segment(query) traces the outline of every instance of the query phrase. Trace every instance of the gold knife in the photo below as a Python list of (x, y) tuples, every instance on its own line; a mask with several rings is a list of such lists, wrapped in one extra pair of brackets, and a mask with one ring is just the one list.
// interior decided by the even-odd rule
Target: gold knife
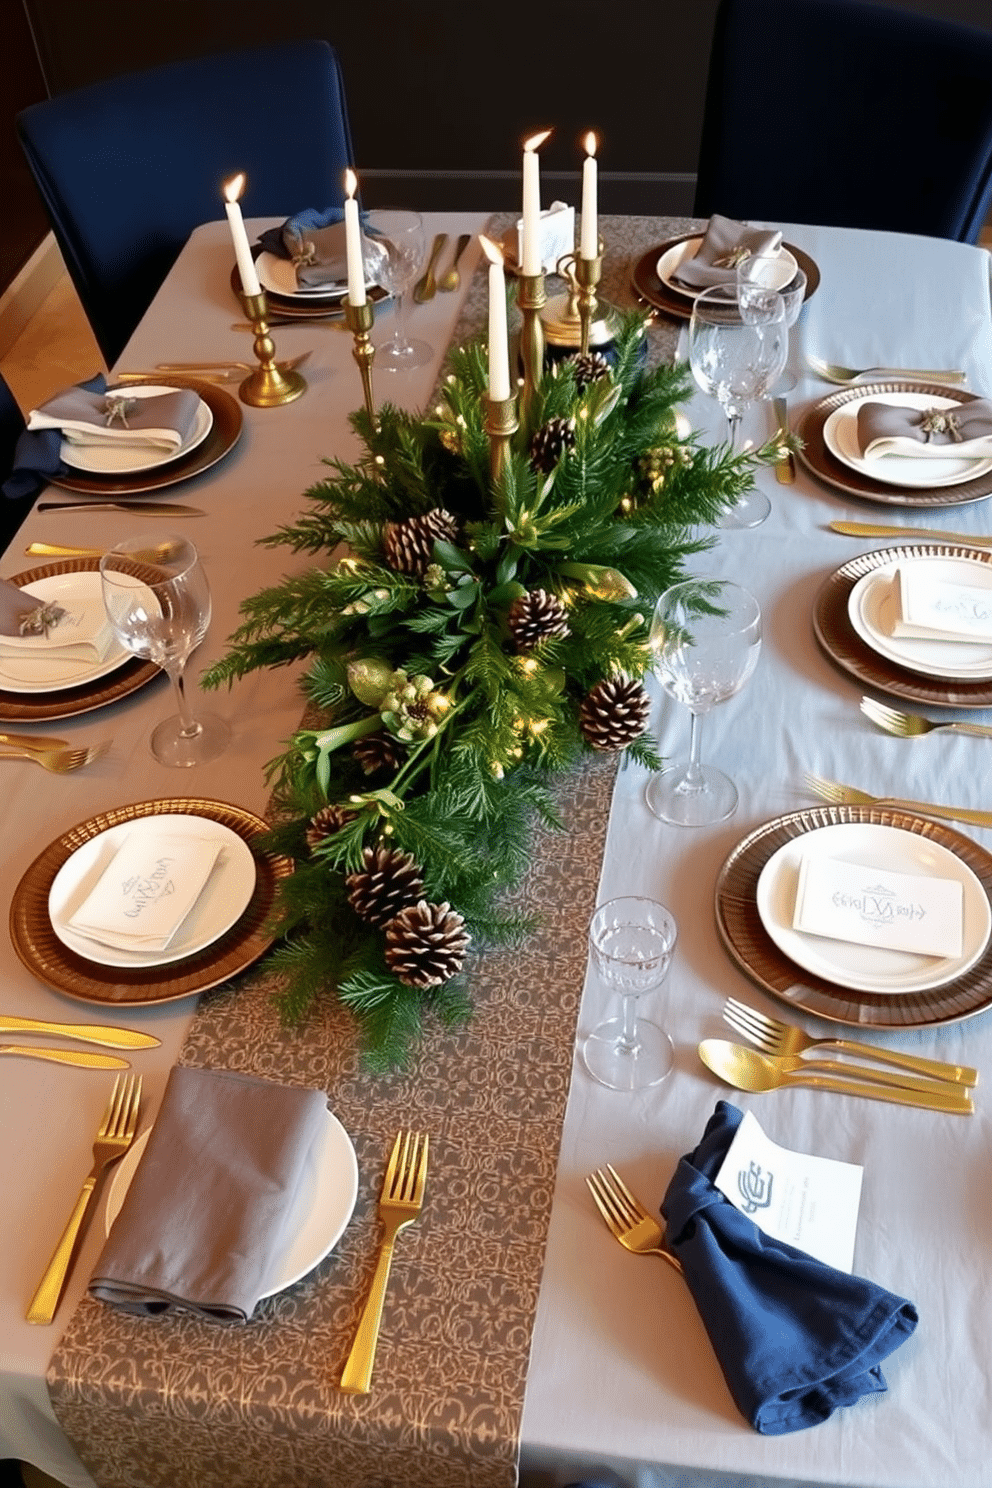
[[(791, 450), (784, 446), (775, 462), (774, 468), (777, 481), (783, 484), (793, 484), (796, 473), (795, 459)], [(776, 423), (777, 431), (783, 438), (787, 438), (789, 434), (788, 416), (786, 398), (777, 395), (771, 401)]]
[(12, 1015), (0, 1014), (0, 1034), (31, 1032), (72, 1038), (113, 1048), (137, 1049), (159, 1046), (161, 1041), (158, 1037), (145, 1033), (112, 1026), (60, 1023)]
[(116, 1056), (96, 1053), (89, 1051), (14, 1045), (0, 1045), (0, 1055), (10, 1055), (20, 1057), (40, 1059), (72, 1066), (105, 1069), (118, 1069), (129, 1068), (129, 1062)]
[(992, 546), (992, 536), (974, 536), (948, 530), (843, 521), (833, 521), (829, 524), (831, 529), (843, 535), (868, 538), (878, 536), (901, 538), (910, 541), (922, 540), (954, 543), (963, 546), (974, 546), (987, 547)]
[(85, 501), (73, 502), (63, 501), (61, 502), (40, 502), (36, 508), (37, 512), (58, 511), (125, 511), (134, 516), (142, 515), (196, 517), (205, 515), (204, 510), (187, 505), (153, 501), (124, 502), (106, 501)]

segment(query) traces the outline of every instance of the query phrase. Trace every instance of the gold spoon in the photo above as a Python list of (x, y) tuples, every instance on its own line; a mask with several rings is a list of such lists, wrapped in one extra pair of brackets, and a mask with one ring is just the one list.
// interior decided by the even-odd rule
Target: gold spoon
[(434, 239), (430, 256), (425, 273), (417, 282), (413, 291), (413, 300), (418, 303), (424, 303), (432, 299), (436, 293), (435, 268), (438, 260), (447, 242), (447, 233), (438, 233)]
[(437, 279), (437, 289), (443, 292), (455, 291), (460, 286), (460, 276), (457, 266), (460, 258), (471, 240), (471, 234), (461, 234), (458, 238), (452, 263), (449, 269)]
[(801, 1056), (768, 1056), (721, 1039), (705, 1039), (697, 1048), (702, 1062), (723, 1080), (738, 1089), (758, 1093), (782, 1087), (801, 1086), (958, 1114), (972, 1114), (974, 1109), (972, 1099), (957, 1087), (951, 1087), (947, 1082), (921, 1079), (829, 1060), (806, 1060)]

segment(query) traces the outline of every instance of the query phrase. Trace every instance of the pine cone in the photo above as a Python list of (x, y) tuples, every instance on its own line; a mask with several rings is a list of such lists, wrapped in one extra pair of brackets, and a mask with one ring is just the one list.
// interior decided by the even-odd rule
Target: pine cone
[(590, 692), (581, 705), (579, 720), (582, 734), (590, 746), (601, 751), (617, 751), (624, 748), (644, 733), (650, 710), (650, 698), (640, 681), (618, 676), (602, 680)]
[(378, 927), (383, 927), (408, 906), (415, 905), (424, 892), (420, 867), (410, 855), (400, 850), (382, 847), (372, 848), (363, 849), (363, 869), (347, 875), (345, 880), (348, 902), (359, 917)]
[(405, 756), (398, 742), (390, 735), (384, 731), (367, 735), (355, 741), (352, 747), (352, 754), (364, 773), (369, 776), (388, 771), (392, 773), (398, 769)]
[(508, 626), (518, 651), (529, 651), (543, 641), (554, 638), (563, 638), (569, 634), (566, 608), (559, 598), (542, 589), (536, 589), (514, 600), (508, 612)]
[(530, 462), (535, 469), (545, 474), (550, 474), (566, 452), (574, 448), (576, 441), (574, 421), (561, 418), (552, 418), (533, 435), (530, 447)]
[(454, 541), (457, 536), (457, 519), (443, 508), (436, 508), (425, 514), (416, 515), (399, 522), (387, 524), (384, 537), (385, 562), (395, 571), (422, 577), (433, 558), (434, 541), (439, 540)]
[(315, 849), (327, 838), (333, 835), (348, 823), (356, 818), (357, 812), (351, 808), (336, 804), (331, 804), (322, 808), (311, 820), (306, 831), (306, 841), (311, 850)]
[(573, 368), (577, 390), (581, 391), (592, 383), (610, 375), (611, 371), (610, 364), (600, 352), (591, 352), (584, 355), (579, 353), (568, 358), (568, 364)]
[(464, 927), (464, 918), (446, 903), (429, 904), (421, 900), (402, 911), (385, 926), (386, 939), (385, 960), (390, 969), (404, 985), (420, 988), (436, 987), (447, 981), (461, 969), (470, 938)]

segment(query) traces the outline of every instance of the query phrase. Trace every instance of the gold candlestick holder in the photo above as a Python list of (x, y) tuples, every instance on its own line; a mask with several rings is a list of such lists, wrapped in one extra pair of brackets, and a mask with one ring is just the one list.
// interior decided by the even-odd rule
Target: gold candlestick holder
[(373, 304), (368, 301), (360, 305), (353, 305), (349, 298), (343, 300), (346, 323), (353, 336), (353, 355), (361, 375), (365, 408), (374, 427), (378, 422), (375, 409), (372, 382), (372, 366), (376, 352), (369, 336), (375, 319)]
[(281, 369), (275, 358), (275, 345), (269, 330), (266, 292), (261, 291), (256, 295), (240, 295), (247, 318), (251, 323), (254, 334), (254, 352), (261, 365), (248, 375), (239, 387), (239, 395), (242, 401), (252, 406), (265, 407), (279, 406), (295, 400), (307, 390), (306, 379), (296, 369)]
[(575, 257), (573, 270), (578, 288), (578, 310), (580, 321), (580, 350), (582, 355), (588, 354), (590, 342), (590, 329), (594, 319), (597, 305), (596, 287), (601, 279), (603, 262), (604, 244), (600, 238), (598, 245), (599, 251), (595, 258), (587, 259), (580, 256)]
[(493, 400), (487, 397), (483, 400), (486, 414), (485, 428), (490, 440), (490, 468), (493, 481), (498, 482), (506, 471), (510, 452), (510, 442), (518, 427), (516, 398), (512, 396), (504, 400)]
[(523, 318), (520, 336), (520, 352), (523, 369), (523, 387), (521, 403), (521, 412), (526, 426), (530, 426), (535, 398), (543, 381), (544, 359), (544, 328), (540, 312), (546, 302), (544, 273), (533, 275), (520, 275), (517, 280), (517, 303)]

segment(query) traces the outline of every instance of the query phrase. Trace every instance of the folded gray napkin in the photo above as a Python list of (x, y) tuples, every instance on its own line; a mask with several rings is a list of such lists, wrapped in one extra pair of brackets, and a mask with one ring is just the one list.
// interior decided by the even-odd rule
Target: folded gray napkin
[(286, 1243), (285, 1224), (304, 1173), (307, 1156), (325, 1126), (325, 1092), (281, 1085), (234, 1072), (180, 1067), (172, 1071), (156, 1124), (89, 1284), (91, 1295), (138, 1315), (153, 1315), (179, 1308), (213, 1320), (246, 1322), (263, 1294)]
[(753, 228), (715, 213), (710, 220), (702, 241), (695, 255), (682, 261), (672, 277), (676, 282), (689, 288), (700, 289), (723, 283), (736, 283), (737, 264), (743, 258), (763, 254), (768, 255), (778, 253), (782, 243), (782, 233), (777, 231)]
[(977, 399), (948, 409), (900, 407), (868, 400), (859, 407), (857, 417), (858, 445), (864, 458), (873, 459), (888, 455), (982, 458), (992, 453), (992, 400)]
[(105, 393), (88, 391), (80, 387), (71, 387), (29, 414), (28, 430), (59, 428), (66, 439), (75, 444), (120, 444), (162, 449), (167, 452), (179, 449), (190, 434), (199, 408), (199, 396), (193, 389), (184, 389), (143, 397), (129, 396), (127, 389), (115, 389)]
[[(15, 636), (46, 633), (46, 624), (53, 624), (66, 612), (58, 606), (50, 606), (4, 578), (0, 583), (0, 635)], [(49, 616), (47, 620), (44, 613), (47, 609)]]

